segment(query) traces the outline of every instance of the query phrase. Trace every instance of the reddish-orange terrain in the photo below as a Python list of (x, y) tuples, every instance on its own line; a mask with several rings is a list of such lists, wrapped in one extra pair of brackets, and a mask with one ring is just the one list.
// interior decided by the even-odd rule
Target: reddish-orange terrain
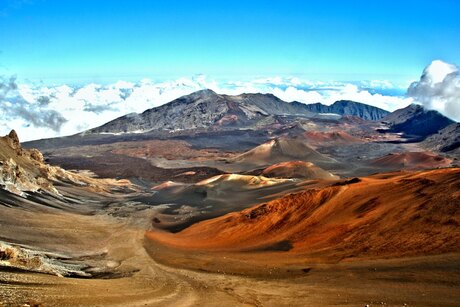
[(434, 168), (447, 167), (451, 165), (452, 161), (451, 159), (444, 157), (438, 155), (430, 152), (405, 152), (401, 153), (392, 153), (383, 157), (375, 159), (371, 165), (384, 168), (401, 169), (429, 169)]
[(312, 143), (321, 144), (331, 143), (336, 144), (345, 144), (363, 142), (358, 138), (354, 137), (348, 133), (343, 131), (330, 131), (326, 132), (316, 131), (308, 131), (303, 134), (307, 140)]
[(317, 261), (322, 259), (327, 262), (353, 258), (375, 258), (398, 257), (460, 252), (460, 168), (452, 168), (419, 172), (402, 172), (381, 174), (365, 178), (343, 181), (321, 189), (311, 189), (300, 193), (288, 195), (276, 200), (210, 220), (200, 222), (176, 234), (159, 231), (150, 231), (146, 238), (177, 249), (228, 252), (243, 252), (247, 256), (251, 253), (276, 252), (284, 257), (293, 256)]
[(298, 161), (289, 161), (275, 164), (264, 169), (260, 174), (266, 177), (289, 178), (319, 179), (328, 180), (338, 179), (338, 177), (329, 172), (324, 170), (310, 162)]

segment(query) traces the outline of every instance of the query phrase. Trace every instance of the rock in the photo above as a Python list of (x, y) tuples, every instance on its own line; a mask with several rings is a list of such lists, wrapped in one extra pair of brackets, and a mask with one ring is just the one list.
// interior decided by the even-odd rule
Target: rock
[(20, 143), (19, 138), (15, 130), (14, 129), (9, 132), (8, 136), (12, 141), (15, 146), (16, 147), (20, 147)]
[(40, 163), (44, 163), (44, 159), (43, 155), (39, 150), (35, 149), (31, 149), (28, 151), (31, 158), (36, 161)]
[(22, 147), (21, 147), (20, 143), (19, 138), (15, 130), (11, 130), (11, 131), (6, 137), (6, 139), (10, 147), (13, 148), (18, 155), (22, 155), (23, 153)]

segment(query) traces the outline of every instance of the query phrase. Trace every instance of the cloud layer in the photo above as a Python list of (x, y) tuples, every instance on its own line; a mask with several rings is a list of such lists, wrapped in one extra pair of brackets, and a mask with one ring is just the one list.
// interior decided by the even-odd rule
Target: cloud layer
[(429, 109), (436, 110), (453, 120), (460, 121), (460, 74), (459, 67), (439, 60), (436, 60), (424, 69), (423, 73), (419, 81), (412, 83), (407, 91), (407, 95), (423, 105)]
[(30, 129), (40, 128), (47, 129), (59, 133), (62, 125), (68, 121), (57, 111), (48, 107), (50, 102), (49, 97), (42, 96), (38, 97), (31, 102), (27, 101), (23, 97), (18, 91), (18, 87), (14, 77), (7, 79), (0, 79), (0, 118), (2, 122), (2, 125), (8, 129), (19, 121), (19, 126), (25, 128), (32, 128)]
[(383, 93), (393, 90), (400, 93), (405, 91), (385, 80), (377, 80), (362, 82), (316, 82), (294, 78), (283, 78), (279, 77), (259, 79), (248, 81), (232, 81), (218, 82), (201, 75), (191, 78), (185, 78), (164, 82), (157, 82), (147, 79), (136, 82), (119, 81), (113, 84), (103, 85), (93, 83), (78, 87), (66, 85), (50, 86), (27, 84), (16, 84), (14, 78), (0, 80), (0, 134), (6, 134), (11, 129), (16, 129), (22, 140), (28, 140), (74, 134), (103, 124), (125, 114), (142, 112), (198, 90), (208, 88), (218, 93), (234, 95), (244, 93), (271, 93), (288, 102), (295, 101), (306, 103), (321, 102), (327, 104), (343, 99), (352, 100), (376, 106), (390, 111), (407, 106), (413, 99)]

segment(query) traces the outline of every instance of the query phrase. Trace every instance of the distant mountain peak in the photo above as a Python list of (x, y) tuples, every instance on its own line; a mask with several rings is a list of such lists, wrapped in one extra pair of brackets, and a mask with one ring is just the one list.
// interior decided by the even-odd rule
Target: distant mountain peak
[(271, 94), (243, 94), (235, 96), (229, 95), (221, 95), (209, 89), (203, 89), (181, 97), (161, 106), (147, 110), (136, 116), (123, 116), (97, 128), (91, 129), (89, 133), (115, 133), (146, 132), (154, 130), (174, 131), (179, 130), (188, 130), (204, 128), (230, 126), (235, 127), (250, 127), (268, 116), (279, 115), (304, 116), (308, 117), (313, 115), (305, 104), (297, 103), (288, 103)]
[(210, 89), (203, 89), (194, 92), (189, 95), (185, 95), (185, 96), (198, 97), (205, 97), (220, 96), (217, 93)]
[(247, 97), (258, 97), (256, 96), (264, 97), (268, 97), (273, 98), (277, 100), (281, 100), (280, 98), (271, 93), (243, 93), (238, 96)]
[(386, 116), (386, 117), (381, 120), (390, 126), (390, 130), (394, 132), (402, 132), (408, 135), (413, 135), (425, 138), (430, 135), (436, 133), (440, 130), (450, 125), (454, 122), (437, 111), (433, 110), (426, 110), (423, 106), (416, 104), (412, 104), (404, 108), (399, 109)]
[(318, 113), (332, 113), (342, 115), (350, 115), (357, 116), (366, 120), (379, 120), (390, 112), (375, 107), (352, 101), (340, 101), (330, 106), (318, 104), (310, 105), (294, 101), (290, 103), (282, 100), (271, 93), (247, 93), (235, 96), (229, 95), (221, 95), (210, 89), (203, 89), (181, 97), (161, 106), (147, 110), (135, 116), (123, 116), (97, 128), (91, 129), (89, 133), (119, 133), (146, 132), (154, 130), (170, 131), (189, 130), (205, 128), (220, 128), (224, 127), (245, 128), (255, 127), (269, 116), (288, 116), (313, 117)]
[(196, 101), (209, 100), (215, 100), (222, 96), (210, 89), (202, 89), (180, 97), (173, 101), (181, 101), (187, 103), (191, 103)]
[(340, 100), (335, 102), (330, 106), (319, 103), (309, 104), (308, 107), (311, 112), (320, 113), (333, 113), (346, 116), (350, 115), (359, 117), (366, 120), (380, 120), (391, 112), (379, 108), (358, 102), (347, 100)]

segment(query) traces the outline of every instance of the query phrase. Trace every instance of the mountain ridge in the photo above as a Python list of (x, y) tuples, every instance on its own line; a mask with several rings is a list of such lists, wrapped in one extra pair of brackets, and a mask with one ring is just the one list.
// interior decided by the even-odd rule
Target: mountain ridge
[(314, 115), (299, 103), (295, 104), (289, 104), (272, 95), (262, 94), (244, 94), (236, 96), (224, 95), (220, 95), (211, 90), (207, 89), (195, 92), (178, 98), (164, 105), (146, 110), (139, 114), (131, 114), (120, 117), (99, 127), (89, 130), (90, 133), (111, 133), (136, 132), (140, 131), (145, 132), (152, 130), (188, 130), (200, 128), (207, 128), (215, 126), (226, 126), (247, 127), (261, 119), (273, 115), (277, 115), (294, 114), (308, 117)]
[(361, 117), (365, 119), (379, 119), (390, 112), (378, 108), (352, 101), (341, 101), (334, 104), (334, 112), (312, 112), (316, 108), (296, 101), (290, 102), (284, 101), (272, 94), (246, 93), (234, 96), (230, 95), (218, 94), (208, 88), (178, 98), (170, 102), (155, 108), (148, 109), (141, 113), (128, 114), (115, 119), (101, 126), (89, 130), (85, 133), (127, 133), (146, 132), (154, 130), (162, 130), (171, 131), (226, 127), (247, 128), (260, 123), (265, 119), (275, 116), (290, 116), (313, 117), (321, 113), (336, 113), (340, 115), (352, 115)]
[(379, 120), (391, 113), (380, 108), (357, 102), (348, 100), (340, 100), (335, 102), (330, 106), (320, 103), (308, 104), (307, 106), (311, 112), (320, 113), (332, 113), (342, 115), (348, 115), (357, 116), (363, 119), (368, 120)]

